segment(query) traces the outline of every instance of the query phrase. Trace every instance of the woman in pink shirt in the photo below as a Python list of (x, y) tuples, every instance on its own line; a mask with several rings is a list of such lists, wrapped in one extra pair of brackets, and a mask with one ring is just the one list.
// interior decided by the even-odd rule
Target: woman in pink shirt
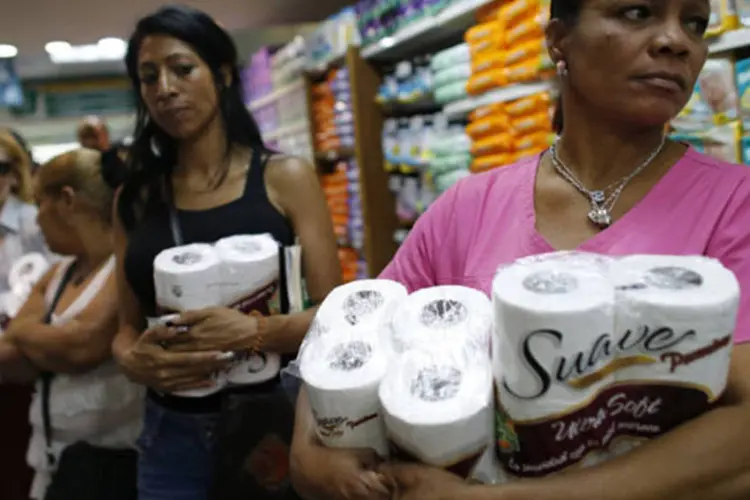
[[(382, 277), (399, 281), (412, 290), (436, 285), (461, 284), (488, 292), (496, 268), (523, 256), (570, 248), (612, 255), (644, 253), (669, 254), (702, 254), (719, 259), (736, 274), (744, 290), (750, 287), (750, 169), (709, 158), (684, 145), (664, 139), (665, 126), (687, 102), (708, 53), (704, 37), (711, 9), (707, 0), (552, 0), (551, 21), (547, 30), (548, 47), (561, 79), (562, 103), (556, 121), (562, 137), (549, 152), (462, 181), (436, 202), (418, 223)], [(292, 454), (294, 482), (305, 497), (333, 499), (388, 498), (396, 486), (399, 499), (585, 500), (750, 499), (750, 343), (750, 294), (743, 293), (728, 388), (718, 407), (625, 455), (597, 467), (572, 469), (563, 474), (492, 487), (471, 485), (448, 473), (421, 465), (389, 465), (377, 467), (366, 453), (324, 449), (314, 441), (305, 394), (300, 397), (295, 441)]]

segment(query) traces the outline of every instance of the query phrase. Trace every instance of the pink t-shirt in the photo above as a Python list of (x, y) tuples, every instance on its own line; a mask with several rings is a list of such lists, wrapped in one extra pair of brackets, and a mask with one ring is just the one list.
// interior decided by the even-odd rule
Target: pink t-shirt
[[(533, 195), (539, 155), (515, 164), (464, 179), (440, 197), (418, 221), (399, 251), (380, 277), (399, 281), (411, 291), (436, 285), (455, 284), (479, 289), (489, 295), (493, 278), (498, 267), (523, 257), (556, 250), (536, 230)], [(750, 341), (750, 204), (750, 168), (726, 163), (701, 154), (690, 148), (684, 155), (639, 203), (610, 227), (579, 246), (577, 250), (610, 255), (657, 254), (705, 255), (718, 259), (736, 274), (743, 290), (735, 343)]]

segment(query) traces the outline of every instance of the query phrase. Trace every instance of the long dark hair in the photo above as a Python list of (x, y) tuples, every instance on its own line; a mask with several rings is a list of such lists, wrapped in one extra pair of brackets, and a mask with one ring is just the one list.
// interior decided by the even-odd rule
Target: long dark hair
[[(233, 145), (246, 146), (261, 152), (268, 151), (264, 144), (257, 124), (245, 106), (241, 80), (237, 64), (237, 49), (229, 34), (204, 12), (187, 6), (172, 5), (163, 7), (154, 13), (141, 19), (130, 39), (125, 61), (137, 100), (137, 120), (128, 158), (128, 176), (120, 196), (118, 212), (125, 228), (133, 229), (148, 207), (155, 203), (163, 202), (163, 180), (171, 171), (177, 160), (177, 141), (162, 130), (150, 119), (148, 111), (140, 93), (140, 80), (138, 70), (138, 56), (142, 42), (146, 37), (154, 35), (166, 35), (180, 40), (190, 45), (211, 70), (218, 94), (220, 115), (224, 123), (226, 132), (226, 154), (228, 158)], [(226, 69), (231, 70), (231, 83), (227, 86), (224, 79)]]
[[(582, 0), (552, 0), (550, 3), (550, 19), (556, 19), (571, 27), (578, 21), (582, 5)], [(562, 133), (564, 121), (562, 107), (562, 98), (560, 95), (556, 102), (552, 120), (553, 130), (558, 134)]]

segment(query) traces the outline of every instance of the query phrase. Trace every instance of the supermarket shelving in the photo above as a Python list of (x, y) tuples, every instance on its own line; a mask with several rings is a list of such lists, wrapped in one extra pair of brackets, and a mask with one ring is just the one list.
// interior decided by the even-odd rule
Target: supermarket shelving
[(465, 117), (474, 110), (486, 105), (511, 101), (517, 99), (554, 88), (552, 82), (545, 81), (539, 82), (513, 85), (491, 91), (476, 97), (472, 97), (451, 103), (445, 106), (444, 111), (449, 118), (454, 119), (459, 119)]
[(304, 87), (305, 83), (303, 79), (299, 79), (278, 89), (263, 97), (251, 102), (248, 107), (249, 110), (254, 112), (277, 101), (288, 94)]
[(424, 18), (414, 22), (396, 33), (362, 49), (362, 58), (377, 61), (392, 61), (406, 57), (423, 47), (461, 36), (467, 29), (475, 24), (475, 14), (478, 9), (490, 3), (492, 0), (468, 0), (455, 3), (434, 16)]
[(711, 54), (727, 52), (750, 46), (750, 28), (736, 29), (738, 30), (729, 31), (719, 36), (714, 38), (709, 41), (709, 50)]

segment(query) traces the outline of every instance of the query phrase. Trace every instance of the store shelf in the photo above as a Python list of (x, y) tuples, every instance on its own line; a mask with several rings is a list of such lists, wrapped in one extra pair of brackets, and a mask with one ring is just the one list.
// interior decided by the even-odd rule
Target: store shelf
[(745, 47), (750, 47), (750, 28), (745, 28), (727, 32), (709, 41), (709, 50), (711, 54), (726, 52)]
[(284, 86), (261, 98), (251, 102), (247, 108), (252, 112), (254, 112), (277, 101), (288, 94), (297, 90), (303, 89), (305, 84), (304, 80), (300, 79)]
[(476, 24), (475, 17), (475, 12), (484, 5), (489, 4), (491, 0), (459, 0), (433, 17), (427, 17), (410, 24), (392, 36), (386, 37), (362, 50), (362, 58), (379, 61), (390, 61), (406, 58), (432, 44), (461, 37), (468, 28)]
[(449, 119), (458, 119), (463, 118), (473, 111), (485, 105), (510, 101), (552, 89), (553, 87), (552, 82), (535, 82), (537, 83), (521, 84), (514, 85), (488, 92), (480, 96), (472, 97), (445, 105), (444, 112)]
[(329, 151), (317, 152), (315, 153), (315, 157), (319, 162), (326, 163), (337, 162), (343, 160), (347, 160), (353, 158), (355, 155), (355, 151), (350, 148), (341, 148), (343, 149)]
[(343, 53), (329, 56), (326, 60), (305, 68), (306, 73), (314, 77), (320, 77), (325, 75), (329, 69), (335, 68), (343, 66), (346, 60), (346, 52)]

